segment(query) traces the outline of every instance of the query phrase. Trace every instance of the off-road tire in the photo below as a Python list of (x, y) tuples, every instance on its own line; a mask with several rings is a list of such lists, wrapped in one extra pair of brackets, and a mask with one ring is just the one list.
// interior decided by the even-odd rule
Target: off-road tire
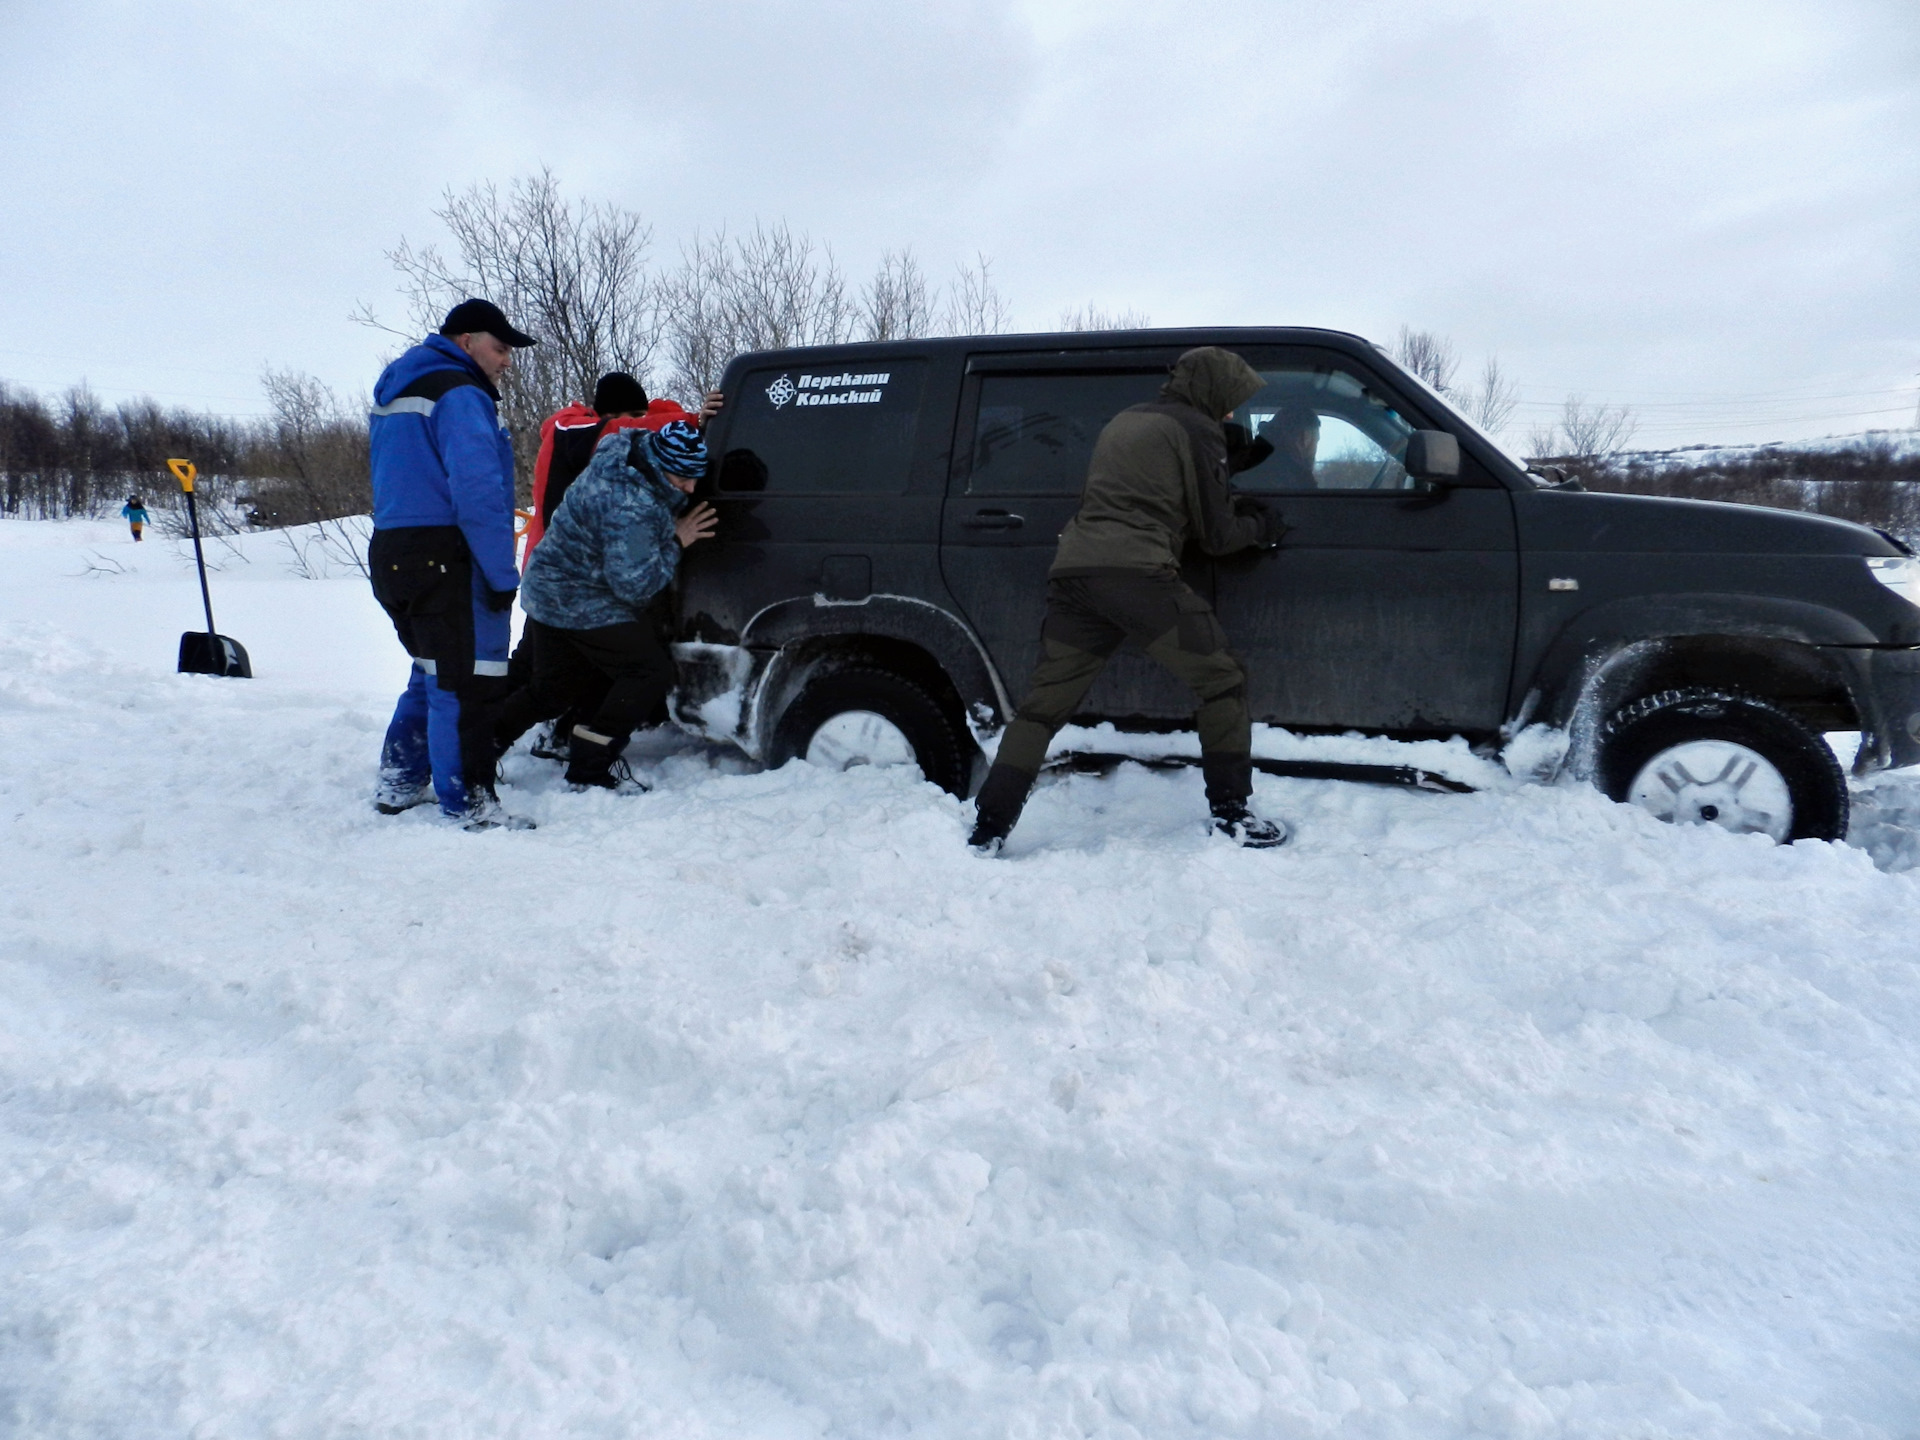
[(777, 765), (805, 753), (816, 731), (834, 716), (851, 711), (866, 711), (880, 715), (900, 730), (910, 745), (925, 779), (964, 799), (971, 779), (970, 745), (960, 722), (920, 684), (889, 671), (869, 666), (848, 666), (813, 677), (787, 708), (776, 727), (772, 761)]
[(1848, 784), (1836, 757), (1821, 735), (1781, 708), (1757, 697), (1720, 689), (1690, 688), (1657, 692), (1625, 706), (1604, 724), (1597, 735), (1596, 783), (1613, 800), (1625, 802), (1635, 778), (1649, 761), (1668, 748), (1696, 740), (1727, 740), (1757, 752), (1776, 768), (1787, 786), (1792, 808), (1790, 839), (1840, 840), (1846, 835), (1849, 811)]

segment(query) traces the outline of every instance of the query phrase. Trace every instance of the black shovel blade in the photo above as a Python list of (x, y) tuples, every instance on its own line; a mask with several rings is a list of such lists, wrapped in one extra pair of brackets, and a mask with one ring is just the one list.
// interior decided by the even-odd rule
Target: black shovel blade
[(206, 632), (186, 632), (181, 636), (178, 664), (178, 673), (204, 674), (251, 679), (252, 675), (248, 654), (240, 643), (228, 637)]

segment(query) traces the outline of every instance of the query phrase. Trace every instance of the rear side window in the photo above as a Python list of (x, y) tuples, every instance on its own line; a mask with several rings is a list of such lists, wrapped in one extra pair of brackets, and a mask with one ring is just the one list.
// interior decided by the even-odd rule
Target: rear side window
[(867, 360), (843, 367), (790, 367), (752, 371), (728, 399), (727, 449), (720, 461), (718, 487), (722, 492), (820, 495), (862, 493), (900, 493), (906, 491), (925, 370), (924, 360)]
[(1164, 366), (1134, 371), (1060, 372), (985, 375), (980, 378), (967, 490), (969, 495), (1078, 495), (1083, 488), (1094, 443), (1103, 427), (1118, 413), (1132, 405), (1156, 399), (1167, 375)]

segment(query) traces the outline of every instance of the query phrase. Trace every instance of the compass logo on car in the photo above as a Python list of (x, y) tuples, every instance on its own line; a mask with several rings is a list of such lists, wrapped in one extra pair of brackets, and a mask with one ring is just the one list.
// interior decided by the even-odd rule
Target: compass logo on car
[(792, 399), (796, 393), (796, 387), (789, 376), (783, 375), (769, 386), (766, 393), (776, 408), (782, 407)]

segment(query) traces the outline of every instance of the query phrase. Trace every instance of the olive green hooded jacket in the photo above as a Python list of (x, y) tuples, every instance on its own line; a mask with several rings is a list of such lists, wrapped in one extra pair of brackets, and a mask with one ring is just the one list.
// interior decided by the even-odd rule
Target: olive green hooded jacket
[(1196, 540), (1209, 555), (1225, 555), (1255, 545), (1262, 531), (1259, 516), (1235, 514), (1229, 484), (1228, 451), (1220, 421), (1265, 386), (1264, 378), (1239, 356), (1215, 346), (1189, 351), (1177, 360), (1158, 401), (1132, 406), (1106, 424), (1096, 442), (1078, 512), (1063, 530), (1050, 574), (1057, 576), (1117, 571), (1176, 572), (1187, 541)]

